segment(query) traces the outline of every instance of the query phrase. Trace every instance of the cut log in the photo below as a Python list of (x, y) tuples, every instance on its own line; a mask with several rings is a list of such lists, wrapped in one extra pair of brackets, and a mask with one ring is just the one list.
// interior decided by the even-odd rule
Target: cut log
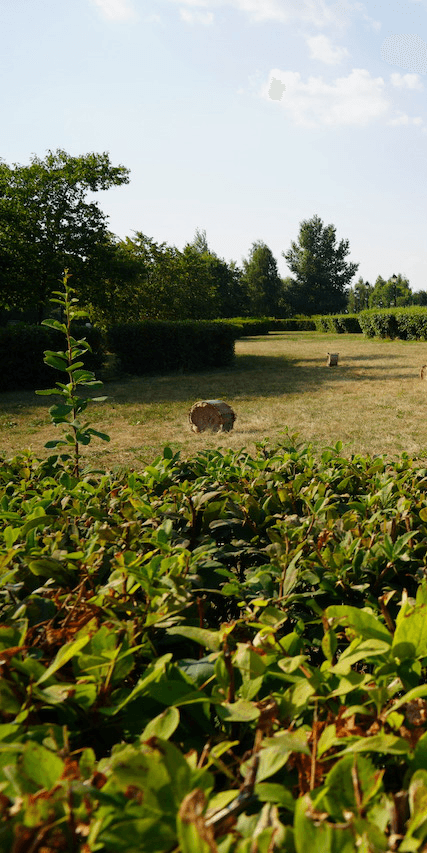
[(339, 353), (327, 353), (327, 366), (334, 366), (338, 365), (338, 361)]
[(191, 428), (194, 432), (199, 433), (206, 430), (217, 432), (221, 431), (226, 432), (230, 431), (233, 427), (236, 416), (232, 408), (227, 404), (220, 400), (197, 401), (191, 408), (189, 412), (189, 420)]

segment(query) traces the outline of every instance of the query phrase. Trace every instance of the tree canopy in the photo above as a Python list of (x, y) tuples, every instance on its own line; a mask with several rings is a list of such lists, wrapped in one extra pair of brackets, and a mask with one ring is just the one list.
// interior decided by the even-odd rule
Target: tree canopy
[(298, 240), (292, 242), (289, 251), (282, 253), (294, 277), (292, 285), (288, 289), (286, 297), (295, 312), (301, 311), (309, 315), (318, 313), (323, 314), (339, 312), (345, 309), (347, 301), (346, 289), (360, 265), (346, 261), (349, 251), (349, 240), (342, 240), (337, 244), (335, 225), (325, 225), (317, 214), (310, 219), (301, 221)]
[(49, 151), (44, 159), (33, 156), (28, 166), (0, 162), (0, 305), (6, 308), (36, 306), (40, 320), (52, 290), (56, 290), (65, 268), (73, 275), (73, 285), (84, 300), (100, 285), (101, 262), (102, 252), (110, 241), (106, 217), (95, 202), (87, 200), (87, 194), (129, 182), (129, 170), (122, 165), (112, 166), (108, 153), (72, 156), (59, 149), (55, 152)]
[(280, 315), (280, 307), (283, 294), (283, 284), (278, 272), (277, 262), (270, 249), (264, 242), (259, 240), (253, 243), (250, 252), (249, 259), (243, 261), (243, 280), (247, 287), (250, 313), (256, 316), (271, 316), (275, 317)]

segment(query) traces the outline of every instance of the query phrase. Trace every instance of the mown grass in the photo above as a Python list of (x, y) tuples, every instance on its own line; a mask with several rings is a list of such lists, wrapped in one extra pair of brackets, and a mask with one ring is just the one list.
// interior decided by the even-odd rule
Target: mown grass
[[(420, 367), (427, 362), (427, 343), (365, 339), (362, 335), (332, 335), (304, 332), (278, 334), (241, 340), (236, 343), (236, 363), (232, 369), (185, 375), (178, 374), (150, 377), (117, 377), (105, 382), (106, 402), (91, 406), (87, 413), (93, 425), (109, 433), (112, 439), (108, 444), (95, 440), (84, 453), (97, 465), (109, 468), (123, 465), (137, 467), (152, 460), (166, 443), (186, 456), (205, 448), (247, 448), (252, 451), (255, 444), (265, 439), (276, 442), (285, 431), (297, 432), (301, 439), (322, 447), (342, 441), (344, 454), (400, 454), (404, 451), (415, 457), (427, 457), (427, 432), (426, 419), (427, 383), (419, 378)], [(0, 454), (8, 457), (27, 448), (41, 457), (47, 454), (43, 444), (56, 433), (50, 422), (48, 408), (50, 398), (39, 398), (32, 392), (8, 392), (0, 395)], [(188, 421), (188, 412), (193, 402), (205, 399), (223, 399), (233, 407), (238, 418), (231, 434), (191, 433)], [(326, 367), (327, 351), (339, 353), (339, 365), (331, 368)]]

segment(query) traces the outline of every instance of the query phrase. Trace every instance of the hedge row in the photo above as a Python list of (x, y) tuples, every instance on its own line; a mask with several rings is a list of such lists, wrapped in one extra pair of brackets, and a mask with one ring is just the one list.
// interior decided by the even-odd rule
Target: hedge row
[(315, 331), (316, 329), (315, 321), (311, 318), (307, 317), (294, 317), (296, 318), (274, 319), (271, 322), (270, 331)]
[(219, 325), (225, 324), (229, 327), (234, 329), (236, 339), (241, 337), (261, 335), (267, 335), (271, 329), (272, 325), (275, 321), (270, 318), (245, 318), (237, 317), (235, 318), (219, 319), (215, 321)]
[[(0, 375), (0, 391), (14, 390), (19, 388), (30, 389), (48, 387), (56, 382), (61, 377), (58, 371), (46, 365), (43, 360), (45, 349), (57, 351), (64, 350), (64, 335), (56, 330), (43, 326), (19, 324), (0, 328), (0, 361), (2, 368)], [(91, 346), (92, 352), (88, 351), (83, 358), (86, 367), (91, 370), (96, 370), (101, 367), (104, 359), (104, 349), (102, 335), (98, 329), (77, 325), (73, 329), (73, 334), (77, 339), (85, 338)]]
[(407, 308), (374, 309), (363, 311), (358, 315), (362, 331), (367, 337), (396, 338), (404, 340), (427, 340), (427, 309), (422, 306), (412, 306)]
[(109, 328), (107, 334), (108, 348), (118, 356), (122, 370), (134, 374), (141, 375), (171, 371), (179, 371), (188, 372), (229, 366), (234, 361), (234, 343), (236, 336), (236, 329), (231, 325), (205, 321), (184, 321), (180, 322), (152, 321), (148, 320), (140, 323), (118, 324)]
[(327, 333), (361, 333), (362, 330), (359, 321), (359, 315), (353, 314), (340, 314), (336, 315), (327, 315), (317, 316), (314, 318), (315, 327), (318, 332)]

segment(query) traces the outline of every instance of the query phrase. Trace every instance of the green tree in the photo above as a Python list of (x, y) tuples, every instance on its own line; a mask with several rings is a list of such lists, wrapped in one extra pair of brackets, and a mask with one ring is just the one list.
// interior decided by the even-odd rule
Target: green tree
[(348, 290), (348, 301), (347, 306), (349, 313), (357, 313), (368, 308), (370, 304), (370, 297), (373, 290), (372, 286), (368, 281), (364, 281), (360, 276), (356, 284)]
[(204, 272), (213, 290), (214, 303), (212, 316), (216, 318), (234, 317), (243, 315), (248, 309), (248, 298), (247, 289), (243, 281), (241, 271), (233, 260), (229, 264), (209, 248), (205, 231), (197, 230), (192, 242), (185, 247), (189, 252), (196, 251), (202, 260), (205, 268)]
[(280, 315), (280, 307), (283, 296), (283, 284), (278, 272), (277, 262), (268, 246), (262, 241), (255, 241), (252, 245), (250, 252), (249, 259), (243, 261), (243, 281), (247, 288), (250, 312), (255, 316), (269, 316), (276, 317)]
[(391, 276), (388, 280), (384, 280), (380, 275), (378, 277), (370, 297), (370, 307), (377, 307), (386, 308), (399, 306), (400, 307), (412, 304), (413, 298), (408, 279), (400, 274)]
[(283, 255), (294, 277), (294, 284), (287, 294), (295, 313), (316, 314), (338, 313), (346, 308), (347, 300), (346, 289), (358, 268), (358, 264), (349, 262), (345, 259), (349, 253), (349, 240), (342, 240), (337, 244), (335, 225), (324, 225), (319, 215), (314, 215), (311, 219), (302, 221), (297, 242), (293, 241), (289, 250)]
[(412, 296), (412, 304), (416, 305), (427, 306), (427, 291), (423, 290), (419, 290), (421, 291), (414, 292)]
[(73, 286), (82, 302), (87, 301), (91, 291), (101, 286), (100, 269), (100, 248), (108, 243), (109, 235), (106, 217), (95, 202), (87, 200), (87, 194), (128, 183), (130, 171), (123, 166), (113, 166), (107, 153), (92, 153), (75, 157), (59, 149), (55, 152), (49, 151), (44, 159), (33, 156), (28, 166), (0, 164), (0, 306), (5, 308), (35, 306), (40, 322), (49, 298), (67, 267), (73, 277)]
[(104, 327), (117, 322), (123, 322), (136, 321), (145, 315), (146, 299), (147, 271), (143, 258), (133, 251), (131, 241), (125, 240), (120, 240), (111, 234), (109, 240), (99, 246), (96, 255), (93, 259), (93, 266), (97, 263), (97, 272), (87, 297), (85, 306), (92, 322), (98, 326)]

